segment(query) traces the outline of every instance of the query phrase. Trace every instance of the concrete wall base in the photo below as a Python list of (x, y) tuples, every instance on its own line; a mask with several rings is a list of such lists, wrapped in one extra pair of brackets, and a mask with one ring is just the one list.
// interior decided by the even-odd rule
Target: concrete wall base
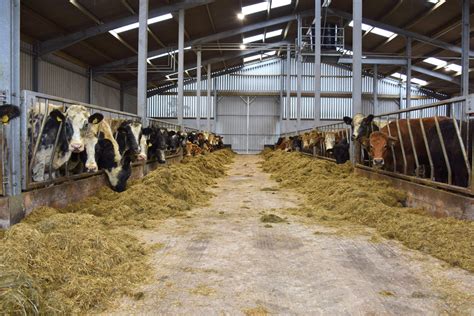
[(419, 184), (370, 171), (357, 168), (355, 168), (355, 173), (371, 179), (388, 181), (396, 188), (405, 191), (408, 197), (407, 202), (408, 206), (413, 207), (422, 207), (435, 217), (452, 217), (465, 220), (474, 220), (474, 198), (460, 194), (434, 188)]

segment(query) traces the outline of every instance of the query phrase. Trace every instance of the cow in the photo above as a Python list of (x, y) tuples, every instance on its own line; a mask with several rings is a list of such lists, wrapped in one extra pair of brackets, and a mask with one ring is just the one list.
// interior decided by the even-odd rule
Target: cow
[(166, 151), (168, 147), (169, 142), (168, 138), (169, 138), (167, 129), (153, 126), (151, 126), (143, 130), (143, 133), (149, 137), (148, 142), (148, 154), (150, 158), (156, 157), (159, 163), (162, 164), (166, 163)]
[(128, 149), (121, 153), (120, 152), (120, 146), (115, 138), (110, 125), (106, 120), (100, 119), (101, 114), (97, 113), (91, 116), (90, 120), (98, 122), (95, 124), (91, 125), (86, 138), (86, 148), (88, 156), (94, 156), (97, 162), (98, 168), (105, 171), (112, 189), (117, 192), (122, 192), (126, 190), (126, 185), (132, 171), (131, 167), (131, 163), (136, 153), (133, 149)]
[(0, 105), (0, 116), (2, 124), (8, 124), (10, 120), (20, 116), (20, 110), (18, 106), (12, 105), (10, 104)]
[[(470, 153), (472, 152), (472, 140), (474, 136), (474, 128), (468, 128), (467, 122), (461, 122), (457, 121), (458, 128), (460, 131), (462, 143), (460, 143), (453, 120), (444, 120), (439, 122), (440, 130), (445, 147), (452, 175), (452, 184), (463, 187), (469, 187), (468, 167), (472, 164), (472, 157)], [(432, 127), (427, 134), (428, 141), (434, 169), (434, 180), (440, 182), (448, 183), (448, 171), (443, 152), (440, 139), (436, 127)], [(468, 159), (469, 164), (467, 167), (462, 148), (462, 147), (463, 145)]]
[(335, 157), (337, 165), (338, 164), (342, 164), (349, 160), (350, 156), (349, 151), (350, 145), (347, 140), (347, 138), (343, 138), (343, 139), (338, 142), (338, 143), (334, 145), (333, 152), (333, 156)]
[[(34, 140), (40, 137), (39, 142), (35, 156), (33, 158), (33, 148), (30, 148), (31, 170), (33, 181), (44, 181), (45, 172), (49, 169), (49, 164), (52, 158), (52, 170), (49, 171), (51, 175), (68, 161), (73, 153), (77, 154), (83, 152), (86, 146), (85, 138), (92, 126), (104, 118), (100, 115), (95, 115), (91, 116), (87, 108), (81, 105), (72, 105), (63, 113), (60, 109), (63, 107), (51, 107), (48, 115), (44, 124), (43, 131), (41, 135), (36, 136), (40, 129), (44, 116), (38, 109), (32, 109), (29, 114), (30, 116), (30, 122), (29, 131), (30, 139)], [(98, 170), (94, 155), (88, 155), (84, 165), (89, 172), (94, 172)], [(57, 141), (55, 151), (53, 151), (57, 137)], [(89, 153), (94, 149), (89, 148)]]
[(134, 157), (140, 161), (147, 161), (147, 151), (146, 138), (143, 134), (142, 124), (140, 122), (127, 120), (121, 122), (116, 131), (116, 139), (119, 145), (119, 150), (121, 154), (124, 154), (127, 150), (129, 153), (133, 153)]
[(351, 140), (360, 142), (364, 146), (368, 146), (368, 138), (373, 131), (378, 131), (389, 123), (387, 121), (373, 118), (375, 116), (371, 114), (367, 116), (359, 113), (352, 118), (345, 116), (343, 117), (343, 121), (348, 125), (352, 126), (352, 131)]
[[(422, 170), (416, 170), (416, 161), (413, 147), (415, 148), (419, 166), (424, 169), (429, 168), (429, 160), (421, 129), (420, 120), (416, 119), (402, 119), (397, 122), (400, 128), (400, 140), (396, 122), (391, 122), (379, 131), (372, 132), (369, 138), (369, 153), (374, 167), (396, 172), (405, 173), (405, 166), (401, 143), (403, 143), (403, 149), (405, 154), (406, 164), (406, 174), (411, 175), (420, 174)], [(425, 131), (432, 129), (435, 125), (435, 121), (433, 117), (421, 118)], [(413, 138), (413, 146), (409, 134), (408, 125), (410, 126)], [(438, 117), (438, 120), (441, 122), (447, 119), (447, 117)], [(390, 149), (393, 147), (393, 154)]]

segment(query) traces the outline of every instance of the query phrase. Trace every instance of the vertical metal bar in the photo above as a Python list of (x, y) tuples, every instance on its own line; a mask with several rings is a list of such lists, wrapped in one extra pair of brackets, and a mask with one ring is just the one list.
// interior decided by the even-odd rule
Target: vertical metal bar
[(280, 85), (279, 106), (280, 110), (279, 117), (279, 129), (277, 132), (278, 135), (281, 135), (283, 132), (284, 112), (284, 104), (283, 100), (284, 88), (285, 77), (284, 70), (284, 63), (283, 59), (280, 59)]
[(297, 28), (298, 26), (297, 35), (297, 51), (296, 49), (297, 55), (297, 112), (296, 131), (299, 131), (301, 127), (301, 113), (302, 103), (301, 105), (302, 99), (302, 43), (302, 20), (301, 15), (298, 15), (297, 22)]
[(374, 109), (373, 113), (375, 113), (379, 106), (378, 95), (378, 65), (374, 63), (373, 68), (373, 105)]
[(410, 108), (411, 106), (411, 82), (412, 74), (411, 72), (412, 62), (411, 58), (412, 54), (412, 40), (409, 36), (406, 39), (406, 53), (407, 63), (406, 74), (407, 78), (406, 83), (406, 108)]
[(404, 169), (402, 173), (407, 174), (407, 163), (405, 151), (404, 145), (401, 132), (399, 123), (399, 119), (397, 117), (396, 122), (397, 132), (401, 149), (403, 160)]
[(184, 95), (184, 90), (183, 92), (184, 86), (184, 10), (180, 8), (179, 12), (178, 45), (178, 84), (177, 107), (177, 120), (181, 130), (185, 129), (184, 128), (183, 123)]
[(196, 117), (196, 124), (198, 131), (200, 128), (201, 108), (201, 88), (202, 90), (201, 83), (201, 79), (202, 57), (202, 53), (200, 48), (198, 48), (197, 53), (197, 67), (196, 71), (197, 71), (196, 77), (197, 75), (196, 100), (196, 105), (197, 107), (196, 112), (197, 110)]
[[(460, 146), (468, 175), (468, 183), (470, 183), (471, 179), (471, 168), (467, 154), (462, 137), (461, 132), (459, 127), (455, 116), (454, 109), (452, 110), (453, 116), (452, 118), (456, 133)], [(461, 126), (462, 124), (462, 119), (461, 121)], [(450, 105), (453, 106), (453, 104)], [(466, 139), (468, 142), (467, 138)]]
[(142, 123), (145, 124), (146, 116), (147, 90), (147, 62), (148, 40), (147, 24), (148, 18), (148, 0), (140, 0), (139, 5), (139, 29), (138, 52), (138, 67), (137, 90), (137, 115), (142, 117)]
[(315, 17), (314, 52), (314, 74), (315, 94), (313, 107), (314, 123), (315, 126), (319, 125), (320, 119), (321, 95), (321, 0), (315, 0)]
[[(408, 117), (406, 120), (407, 124), (410, 142), (412, 149), (415, 161), (416, 168), (415, 173), (416, 176), (419, 177), (419, 168), (418, 155), (414, 141), (411, 125), (410, 123), (411, 121)], [(415, 122), (414, 119), (413, 122)]]
[(436, 116), (434, 116), (435, 123), (437, 134), (439, 139), (443, 154), (444, 160), (445, 158), (445, 163), (448, 173), (448, 184), (452, 184), (452, 173), (451, 168), (446, 149), (444, 141), (444, 137), (443, 139), (442, 134), (439, 124), (438, 117)]
[(428, 141), (426, 134), (426, 131), (424, 125), (422, 116), (421, 118), (420, 116), (419, 121), (421, 130), (424, 143), (426, 152), (427, 152), (428, 157), (430, 166), (430, 179), (433, 180), (434, 180), (434, 166)]
[(246, 153), (249, 154), (249, 137), (250, 119), (250, 97), (247, 96), (246, 101), (247, 108), (246, 111)]
[(33, 61), (32, 70), (32, 90), (36, 92), (39, 92), (39, 62), (38, 49), (38, 45), (34, 45)]
[[(353, 0), (353, 46), (352, 85), (353, 86), (352, 93), (352, 116), (358, 113), (362, 113), (362, 0)], [(353, 164), (360, 162), (360, 155), (355, 153), (359, 153), (358, 146), (359, 148), (358, 142), (352, 142), (351, 151), (352, 155), (351, 155)]]
[(287, 46), (286, 73), (286, 119), (285, 130), (286, 134), (289, 131), (290, 127), (290, 121), (291, 93), (291, 47), (289, 43)]
[[(396, 155), (393, 143), (390, 147), (391, 149), (393, 161), (394, 167), (393, 166), (393, 171), (395, 172), (398, 170), (396, 169), (397, 163)], [(392, 137), (391, 132), (390, 119), (388, 115), (387, 118), (387, 128), (389, 137)]]
[[(214, 94), (213, 101), (213, 113), (214, 121), (213, 130), (214, 134), (216, 132), (217, 124), (217, 105), (218, 101), (217, 88), (217, 84), (216, 82), (217, 78), (214, 78), (213, 81), (213, 90)], [(208, 129), (208, 132), (211, 132), (211, 129)]]
[(462, 0), (462, 9), (461, 7), (462, 15), (462, 54), (461, 58), (462, 74), (462, 83), (461, 87), (462, 89), (461, 94), (466, 97), (469, 93), (469, 61), (470, 39), (470, 0)]
[[(20, 101), (20, 0), (10, 0), (8, 1), (0, 1), (0, 26), (3, 31), (0, 34), (0, 67), (1, 71), (0, 82), (0, 90), (5, 90), (6, 102), (17, 106), (21, 106)], [(21, 131), (21, 125), (19, 119), (14, 119), (4, 128), (3, 141), (3, 145), (7, 152), (8, 159), (3, 162), (6, 166), (2, 174), (4, 178), (8, 179), (8, 183), (5, 188), (6, 195), (15, 196), (21, 194), (21, 155), (20, 148), (24, 145), (19, 142)]]
[(207, 131), (210, 131), (211, 129), (211, 119), (210, 121), (212, 103), (211, 94), (211, 86), (212, 82), (211, 73), (211, 64), (208, 64), (207, 67), (207, 126)]

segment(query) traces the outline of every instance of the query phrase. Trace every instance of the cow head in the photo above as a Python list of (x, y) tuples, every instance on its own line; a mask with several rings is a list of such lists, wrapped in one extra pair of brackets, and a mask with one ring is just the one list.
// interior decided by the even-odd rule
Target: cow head
[(333, 151), (335, 143), (336, 143), (336, 133), (334, 132), (327, 132), (324, 137), (324, 141), (326, 152), (332, 153), (331, 152)]
[(166, 163), (166, 156), (165, 152), (167, 148), (168, 142), (168, 133), (167, 129), (159, 128), (155, 131), (154, 135), (154, 139), (152, 140), (152, 144), (153, 150), (157, 157), (159, 163)]
[(385, 162), (385, 158), (387, 154), (390, 147), (398, 142), (398, 139), (381, 132), (377, 131), (371, 134), (369, 140), (369, 152), (373, 162), (374, 167), (379, 168), (383, 167)]
[(7, 104), (9, 105), (1, 105), (0, 108), (0, 116), (2, 124), (8, 124), (10, 120), (19, 116), (20, 115), (20, 111), (19, 107), (13, 105)]
[(351, 125), (352, 129), (352, 134), (351, 139), (359, 142), (364, 145), (366, 145), (366, 141), (370, 135), (374, 131), (378, 131), (378, 127), (373, 123), (374, 117), (373, 115), (368, 115), (367, 117), (362, 114), (358, 113), (352, 118), (345, 116), (343, 119), (347, 125)]
[(181, 138), (179, 134), (177, 132), (173, 131), (168, 131), (168, 148), (172, 151), (176, 151), (180, 146), (181, 148)]
[(126, 190), (126, 188), (127, 182), (130, 177), (132, 173), (131, 162), (135, 156), (136, 154), (132, 151), (126, 151), (122, 157), (120, 164), (119, 170), (116, 176), (116, 182), (111, 186), (114, 191), (118, 192), (122, 192)]
[(333, 153), (334, 156), (337, 164), (342, 164), (349, 160), (350, 159), (349, 150), (350, 145), (349, 144), (346, 138), (344, 138), (334, 146)]
[(91, 115), (85, 106), (79, 105), (71, 105), (66, 111), (64, 115), (59, 110), (54, 110), (50, 113), (50, 117), (62, 124), (62, 128), (59, 141), (58, 142), (58, 149), (53, 164), (53, 169), (59, 169), (62, 165), (68, 161), (72, 153), (79, 153), (84, 151), (87, 142), (92, 140), (89, 138), (98, 138), (95, 131), (98, 125), (103, 119), (103, 114), (97, 113)]
[(142, 127), (141, 123), (127, 120), (128, 121), (123, 121), (117, 129), (117, 134), (116, 138), (119, 148), (120, 153), (125, 153), (125, 151), (129, 151), (132, 155), (136, 156), (140, 154), (140, 139), (142, 135)]

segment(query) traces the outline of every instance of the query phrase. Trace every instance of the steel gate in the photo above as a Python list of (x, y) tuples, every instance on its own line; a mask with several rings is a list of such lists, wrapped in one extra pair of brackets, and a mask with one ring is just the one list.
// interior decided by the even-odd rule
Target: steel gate
[(246, 97), (233, 96), (219, 98), (217, 104), (217, 112), (216, 133), (220, 135), (224, 136), (224, 143), (231, 145), (233, 150), (240, 154), (254, 154), (262, 151), (265, 145), (271, 145), (275, 143), (279, 134), (279, 103), (277, 98), (273, 97)]

